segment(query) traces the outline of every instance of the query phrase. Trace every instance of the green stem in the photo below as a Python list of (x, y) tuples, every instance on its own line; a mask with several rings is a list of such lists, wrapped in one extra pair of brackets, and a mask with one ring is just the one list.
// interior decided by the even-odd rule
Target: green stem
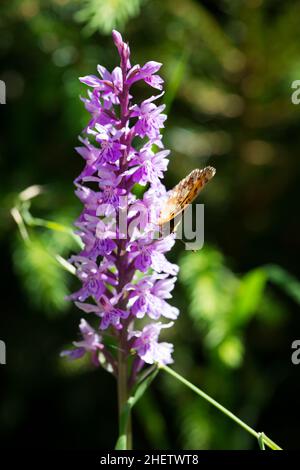
[(27, 229), (21, 214), (18, 208), (16, 207), (15, 207), (11, 209), (11, 214), (17, 225), (19, 229), (21, 236), (25, 242), (28, 242), (29, 241), (29, 237)]
[(163, 365), (159, 365), (160, 368), (175, 378), (193, 391), (222, 412), (235, 422), (245, 430), (252, 435), (259, 441), (263, 441), (265, 445), (274, 450), (282, 450), (280, 447), (264, 434), (257, 432), (252, 428), (223, 406), (200, 389), (184, 378), (173, 370), (167, 366)]
[(78, 244), (82, 249), (83, 245), (79, 236), (76, 235), (71, 227), (66, 226), (60, 223), (54, 221), (38, 218), (32, 216), (28, 209), (23, 209), (19, 212), (22, 214), (22, 218), (26, 224), (30, 227), (43, 227), (53, 231), (65, 233), (69, 234)]
[[(128, 398), (128, 387), (127, 364), (127, 359), (123, 352), (121, 347), (118, 352), (118, 398), (119, 420), (119, 434), (121, 435), (123, 432), (123, 425), (122, 420), (124, 407), (127, 402)], [(132, 450), (132, 443), (131, 420), (131, 414), (129, 414), (127, 421), (125, 435), (126, 433), (126, 450)]]
[(43, 227), (53, 231), (56, 231), (69, 234), (78, 244), (82, 249), (82, 243), (79, 237), (75, 234), (71, 228), (64, 225), (56, 222), (38, 218), (33, 218), (33, 217), (27, 222), (29, 226), (38, 227)]

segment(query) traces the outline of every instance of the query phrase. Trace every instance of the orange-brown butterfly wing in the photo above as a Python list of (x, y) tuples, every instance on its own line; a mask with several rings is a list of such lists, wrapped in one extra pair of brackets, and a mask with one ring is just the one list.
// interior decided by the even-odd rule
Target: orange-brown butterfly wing
[(215, 174), (215, 169), (212, 167), (207, 167), (203, 169), (196, 169), (178, 183), (169, 193), (168, 198), (161, 211), (159, 216), (158, 225), (162, 225), (170, 221), (186, 209), (186, 208), (198, 195), (201, 190), (206, 184)]

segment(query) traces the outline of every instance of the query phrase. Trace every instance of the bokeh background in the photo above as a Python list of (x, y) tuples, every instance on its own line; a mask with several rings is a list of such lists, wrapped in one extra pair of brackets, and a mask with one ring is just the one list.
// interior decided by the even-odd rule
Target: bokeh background
[[(169, 115), (164, 135), (165, 145), (173, 151), (165, 184), (170, 188), (193, 168), (211, 164), (217, 168), (217, 175), (197, 202), (205, 202), (205, 248), (198, 252), (187, 252), (179, 241), (170, 257), (182, 267), (173, 302), (181, 309), (181, 315), (169, 338), (175, 343), (175, 369), (222, 403), (259, 431), (263, 431), (286, 449), (299, 448), (300, 390), (299, 381), (300, 367), (291, 363), (292, 341), (300, 337), (299, 182), (300, 107), (291, 103), (292, 82), (300, 78), (300, 2), (273, 0), (6, 0), (0, 5), (0, 78), (7, 84), (7, 104), (1, 106), (1, 186), (0, 240), (1, 244), (1, 297), (0, 338), (7, 344), (7, 366), (0, 366), (0, 448), (87, 449), (113, 448), (117, 434), (116, 386), (113, 378), (104, 371), (96, 371), (85, 361), (70, 363), (59, 358), (59, 352), (76, 337), (80, 312), (63, 299), (75, 286), (75, 280), (56, 262), (55, 255), (67, 256), (76, 249), (72, 236), (47, 220), (69, 227), (81, 208), (73, 194), (72, 182), (83, 164), (73, 149), (88, 117), (78, 96), (87, 93), (77, 77), (95, 72), (98, 62), (112, 69), (118, 59), (109, 34), (113, 27), (119, 28), (131, 46), (134, 62), (141, 63), (151, 60), (163, 62), (162, 74), (166, 83), (165, 101)], [(135, 447), (146, 449), (257, 449), (257, 442), (239, 427), (170, 377), (161, 373), (137, 406), (134, 413)], [(25, 244), (10, 211), (16, 206), (30, 237)], [(30, 201), (24, 189), (33, 185), (42, 185), (42, 192)]]

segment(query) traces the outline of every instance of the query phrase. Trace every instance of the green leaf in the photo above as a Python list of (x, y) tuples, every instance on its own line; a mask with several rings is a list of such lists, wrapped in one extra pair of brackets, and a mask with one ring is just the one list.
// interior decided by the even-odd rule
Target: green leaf
[(258, 438), (258, 440), (259, 446), (261, 450), (265, 450), (264, 433), (259, 433)]
[(185, 51), (184, 51), (179, 59), (175, 64), (172, 64), (172, 74), (169, 81), (165, 96), (164, 101), (166, 107), (165, 109), (165, 113), (168, 114), (179, 89), (183, 79), (186, 71), (187, 61), (187, 55)]
[(231, 336), (226, 337), (224, 341), (218, 346), (217, 351), (219, 356), (223, 363), (232, 368), (236, 368), (240, 366), (242, 362), (244, 352), (244, 348), (242, 343), (240, 339), (236, 336), (231, 335)]
[(267, 275), (263, 269), (256, 269), (246, 274), (242, 279), (239, 287), (236, 294), (234, 310), (232, 316), (234, 326), (240, 326), (244, 324), (248, 321), (251, 316), (255, 314), (263, 296), (263, 295), (267, 280)]
[(117, 440), (115, 447), (115, 450), (126, 450), (127, 448), (127, 440), (126, 433), (125, 433), (121, 435), (120, 435)]
[(13, 257), (15, 269), (19, 275), (31, 301), (38, 308), (44, 311), (53, 313), (67, 309), (69, 304), (65, 299), (69, 292), (67, 286), (67, 273), (61, 267), (46, 245), (39, 239), (31, 236), (30, 240), (25, 243), (22, 240), (18, 239), (15, 247)]
[(135, 16), (139, 13), (142, 0), (82, 0), (83, 6), (77, 13), (75, 17), (78, 21), (87, 23), (86, 30), (91, 33), (99, 29), (103, 33), (110, 34), (113, 28), (122, 28), (128, 20), (130, 18)]
[(283, 289), (286, 293), (288, 295), (295, 301), (300, 305), (300, 282), (293, 276), (284, 269), (279, 266), (275, 265), (268, 265), (263, 268), (270, 281), (276, 284)]

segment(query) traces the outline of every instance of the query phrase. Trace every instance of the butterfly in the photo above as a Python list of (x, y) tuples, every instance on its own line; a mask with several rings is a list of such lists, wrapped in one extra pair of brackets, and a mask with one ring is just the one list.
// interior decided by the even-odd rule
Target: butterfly
[(202, 169), (195, 169), (183, 179), (168, 193), (168, 197), (161, 210), (157, 224), (161, 227), (165, 224), (171, 221), (185, 210), (189, 204), (193, 202), (205, 185), (212, 179), (216, 172), (215, 168), (209, 166)]

